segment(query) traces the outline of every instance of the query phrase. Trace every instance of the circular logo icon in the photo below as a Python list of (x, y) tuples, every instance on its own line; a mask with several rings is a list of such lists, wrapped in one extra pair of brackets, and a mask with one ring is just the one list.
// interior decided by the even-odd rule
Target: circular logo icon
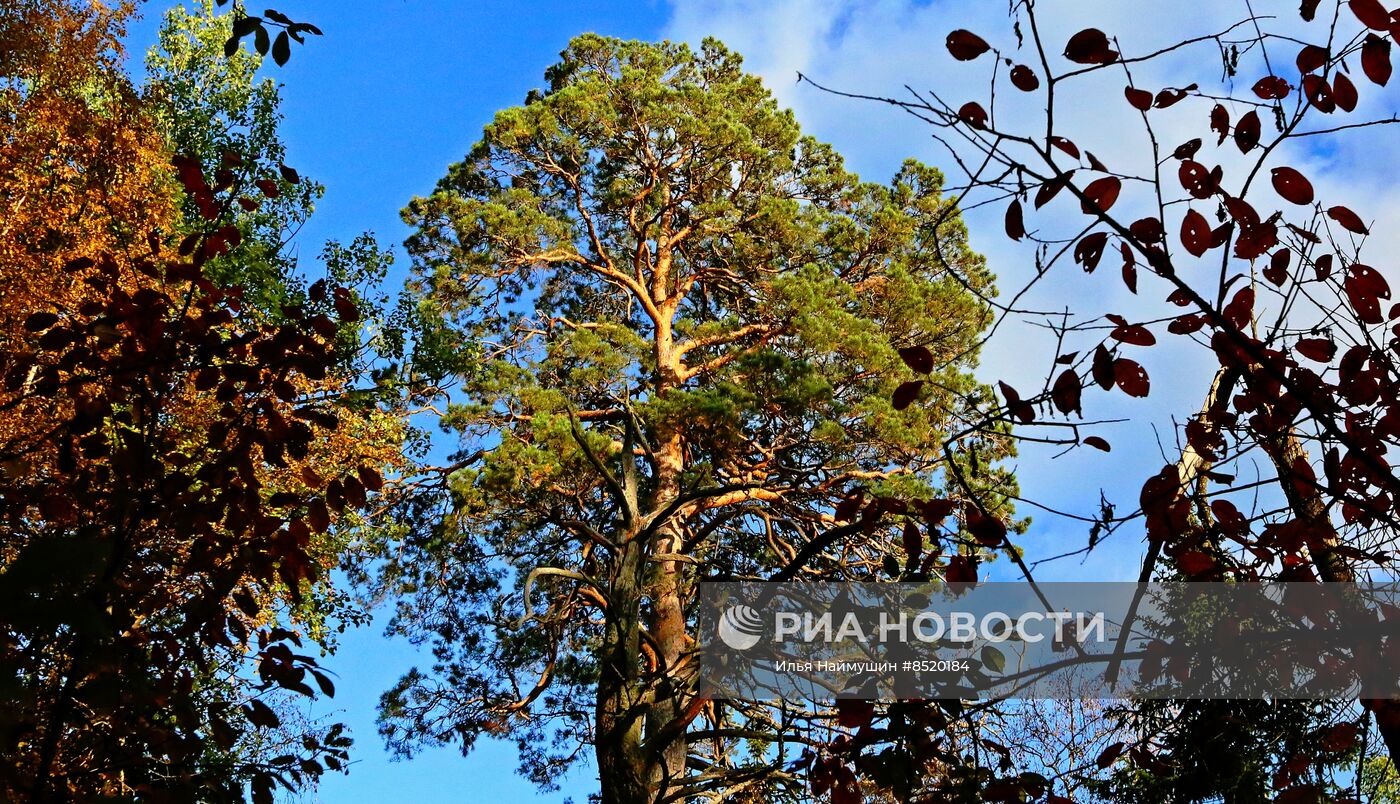
[(734, 649), (742, 651), (752, 648), (761, 639), (762, 625), (760, 614), (747, 605), (738, 604), (728, 608), (721, 617), (718, 627), (718, 635), (725, 644)]

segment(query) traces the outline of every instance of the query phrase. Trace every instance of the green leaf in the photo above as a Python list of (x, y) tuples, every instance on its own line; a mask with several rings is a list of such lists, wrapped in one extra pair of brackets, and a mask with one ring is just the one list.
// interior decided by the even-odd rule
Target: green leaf
[(983, 666), (993, 673), (1000, 673), (1004, 670), (1006, 662), (1004, 655), (1000, 650), (992, 646), (985, 646), (980, 653)]

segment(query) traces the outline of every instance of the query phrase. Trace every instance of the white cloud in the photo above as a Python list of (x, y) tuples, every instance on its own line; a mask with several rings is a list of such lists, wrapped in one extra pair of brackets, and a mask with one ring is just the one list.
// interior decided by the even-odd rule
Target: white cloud
[[(881, 96), (908, 97), (904, 87), (936, 92), (954, 107), (972, 99), (987, 104), (990, 56), (963, 64), (952, 59), (943, 45), (948, 32), (959, 27), (975, 31), (1015, 60), (1040, 68), (1029, 41), (1018, 51), (1005, 3), (982, 0), (959, 2), (765, 0), (677, 0), (667, 37), (692, 42), (713, 35), (744, 55), (748, 69), (762, 76), (783, 104), (794, 108), (805, 130), (833, 143), (855, 169), (870, 179), (886, 179), (908, 155), (939, 166), (956, 182), (955, 167), (922, 123), (886, 105), (836, 98), (796, 81), (798, 71), (832, 88)], [(1135, 509), (1141, 480), (1162, 466), (1158, 437), (1169, 456), (1176, 440), (1171, 426), (1198, 409), (1215, 364), (1212, 354), (1157, 327), (1160, 346), (1137, 355), (1153, 376), (1153, 394), (1148, 402), (1091, 391), (1085, 397), (1094, 418), (1129, 418), (1132, 422), (1100, 428), (1116, 449), (1108, 456), (1086, 448), (1052, 461), (1044, 449), (1026, 448), (1018, 464), (1025, 496), (1081, 513), (1096, 512), (1101, 487), (1122, 513)], [(1400, 219), (1400, 195), (1388, 180), (1400, 146), (1392, 128), (1382, 127), (1299, 141), (1273, 155), (1268, 165), (1290, 164), (1310, 176), (1324, 204), (1343, 203), (1382, 223), (1367, 250), (1373, 265), (1394, 277), (1390, 259), (1399, 244), (1392, 221)], [(1146, 54), (1190, 37), (1224, 30), (1244, 17), (1246, 3), (1163, 4), (1121, 0), (1039, 3), (1041, 30), (1053, 67), (1068, 65), (1057, 53), (1074, 32), (1092, 25), (1116, 37), (1125, 55)], [(1110, 69), (1062, 86), (1056, 111), (1057, 133), (1071, 138), (1119, 172), (1151, 172), (1141, 118), (1123, 99), (1124, 73)], [(1162, 280), (1142, 271), (1139, 298), (1125, 291), (1116, 261), (1107, 255), (1096, 274), (1086, 275), (1071, 263), (1061, 264), (1020, 303), (1036, 310), (1112, 311), (1143, 319), (1171, 314), (1159, 301), (1171, 290)], [(1008, 378), (1028, 392), (1048, 371), (1054, 342), (1024, 322), (1009, 322), (986, 351), (979, 373), (987, 380)], [(1002, 235), (1002, 203), (967, 213), (974, 245), (985, 253), (1000, 279), (1004, 300), (1035, 273), (1032, 254)], [(1223, 94), (1220, 52), (1215, 42), (1203, 42), (1132, 70), (1135, 84), (1150, 89), (1196, 82), (1213, 94)], [(1296, 41), (1317, 41), (1327, 33), (1322, 20), (1309, 26), (1297, 19), (1296, 3), (1267, 3), (1280, 18), (1261, 23), (1297, 40), (1271, 40), (1268, 55), (1275, 72), (1296, 79)], [(1165, 151), (1188, 139), (1209, 135), (1205, 120), (1212, 102), (1193, 98), (1151, 115)], [(1024, 541), (1035, 558), (1082, 546), (1088, 527), (1024, 507), (1038, 522)], [(1044, 128), (1044, 93), (1021, 94), (1002, 80), (995, 113), (1002, 128), (1037, 131)], [(1131, 526), (1090, 561), (1097, 577), (1135, 577), (1141, 527)], [(1363, 97), (1357, 113), (1337, 123), (1391, 115), (1395, 100), (1368, 83), (1352, 63), (1353, 78)], [(1064, 201), (1027, 221), (1058, 233), (1083, 220), (1074, 206)], [(1219, 149), (1208, 139), (1200, 160), (1229, 170), (1245, 163), (1230, 141)], [(1235, 90), (1242, 96), (1264, 70), (1246, 54)], [(1268, 175), (1264, 171), (1249, 198), (1268, 198)], [(1072, 564), (1044, 576), (1074, 575), (1084, 570)], [(1143, 204), (1128, 186), (1120, 205)], [(1313, 114), (1313, 126), (1333, 125), (1333, 118)], [(1234, 259), (1229, 270), (1248, 271), (1248, 265)], [(1166, 227), (1174, 232), (1183, 206)], [(1216, 271), (1218, 262), (1191, 270)], [(1235, 119), (1248, 108), (1231, 108)], [(1272, 124), (1265, 115), (1266, 140)]]

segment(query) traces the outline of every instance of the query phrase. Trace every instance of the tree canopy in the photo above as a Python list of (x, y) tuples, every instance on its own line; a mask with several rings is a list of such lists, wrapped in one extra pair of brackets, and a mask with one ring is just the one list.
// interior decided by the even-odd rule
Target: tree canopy
[[(392, 628), (433, 645), (436, 666), (409, 673), (383, 701), (383, 732), (400, 753), (424, 743), (459, 741), (465, 751), (480, 734), (516, 736), (529, 776), (544, 784), (592, 741), (608, 801), (651, 801), (656, 794), (721, 786), (731, 772), (757, 778), (777, 769), (764, 753), (745, 755), (738, 741), (686, 738), (743, 723), (768, 734), (777, 726), (766, 714), (710, 707), (694, 695), (693, 591), (701, 578), (887, 578), (898, 529), (842, 525), (836, 507), (856, 497), (961, 500), (975, 487), (1000, 519), (1015, 485), (994, 463), (1009, 454), (1009, 442), (992, 431), (955, 439), (968, 409), (991, 394), (971, 377), (993, 285), (934, 169), (909, 160), (888, 185), (862, 182), (830, 147), (802, 134), (795, 120), (722, 44), (650, 44), (585, 35), (574, 39), (524, 105), (500, 111), (468, 156), (404, 212), (421, 304), (449, 342), (481, 344), (483, 360), (459, 378), (441, 425), (462, 436), (445, 517), (415, 531), (392, 557), (384, 581), (403, 594)], [(912, 558), (908, 572), (928, 574), (975, 566), (979, 547), (966, 539)], [(899, 350), (927, 363), (917, 414), (891, 396), (913, 377)]]

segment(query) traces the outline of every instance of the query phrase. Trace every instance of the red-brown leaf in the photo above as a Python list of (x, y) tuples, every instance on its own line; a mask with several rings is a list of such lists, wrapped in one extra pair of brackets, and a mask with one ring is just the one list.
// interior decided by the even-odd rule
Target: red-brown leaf
[(1112, 207), (1118, 198), (1121, 190), (1121, 182), (1117, 177), (1107, 176), (1095, 180), (1086, 186), (1083, 191), (1085, 198), (1081, 205), (1082, 211), (1086, 214), (1092, 214), (1097, 211), (1106, 212)]
[(1212, 109), (1210, 116), (1210, 129), (1218, 135), (1218, 145), (1222, 143), (1229, 134), (1230, 124), (1230, 118), (1228, 110), (1222, 104), (1216, 104)]
[(1347, 207), (1338, 205), (1327, 209), (1327, 215), (1344, 228), (1354, 233), (1364, 235), (1369, 234), (1369, 230), (1364, 224), (1358, 215)]
[(1328, 363), (1334, 358), (1336, 351), (1336, 344), (1328, 338), (1305, 338), (1299, 340), (1295, 345), (1295, 350), (1300, 354), (1312, 360), (1323, 363)]
[(1207, 554), (1199, 551), (1188, 551), (1177, 558), (1176, 563), (1183, 573), (1189, 576), (1201, 575), (1209, 572), (1217, 566), (1215, 560)]
[(961, 61), (969, 61), (977, 58), (988, 51), (990, 47), (987, 42), (977, 35), (965, 29), (958, 29), (949, 34), (946, 41), (947, 49), (954, 58)]
[(1173, 152), (1173, 157), (1180, 160), (1192, 159), (1199, 151), (1203, 143), (1201, 138), (1195, 138), (1178, 146)]
[(1107, 64), (1116, 61), (1119, 54), (1111, 48), (1107, 36), (1100, 30), (1093, 28), (1088, 28), (1077, 33), (1068, 41), (1064, 55), (1070, 60), (1082, 64)]
[(1349, 7), (1353, 14), (1363, 25), (1378, 31), (1388, 31), (1392, 21), (1390, 15), (1378, 0), (1350, 0)]
[(1105, 452), (1111, 452), (1111, 445), (1104, 438), (1097, 436), (1088, 436), (1083, 439), (1084, 444), (1095, 448)]
[(1162, 241), (1165, 237), (1165, 232), (1160, 220), (1155, 217), (1146, 217), (1133, 222), (1129, 228), (1131, 235), (1144, 243), (1154, 243)]
[(1086, 272), (1092, 272), (1100, 262), (1108, 237), (1108, 232), (1098, 232), (1087, 235), (1076, 244), (1073, 254), (1073, 258), (1077, 264), (1081, 264)]
[(1052, 387), (1051, 396), (1055, 407), (1063, 413), (1082, 413), (1081, 406), (1082, 389), (1080, 379), (1073, 369), (1066, 368), (1059, 376)]
[(1067, 184), (1072, 178), (1074, 171), (1070, 171), (1062, 175), (1049, 179), (1037, 189), (1034, 201), (1035, 208), (1039, 209), (1051, 201)]
[(1127, 358), (1119, 358), (1114, 361), (1114, 380), (1116, 384), (1122, 391), (1130, 396), (1142, 398), (1148, 396), (1150, 389), (1150, 383), (1148, 375), (1144, 368), (1137, 362)]
[(1124, 324), (1116, 327), (1110, 333), (1110, 337), (1121, 342), (1133, 345), (1148, 347), (1156, 343), (1155, 336), (1145, 326), (1138, 324)]
[(1024, 92), (1031, 92), (1039, 88), (1040, 82), (1034, 71), (1026, 65), (1022, 64), (1018, 64), (1011, 70), (1009, 75), (1011, 83), (1018, 89)]
[(1259, 144), (1261, 133), (1261, 125), (1259, 115), (1254, 111), (1250, 111), (1242, 117), (1236, 125), (1234, 135), (1235, 143), (1242, 153), (1246, 153)]
[(1274, 252), (1270, 259), (1269, 265), (1264, 268), (1262, 272), (1265, 279), (1276, 286), (1283, 286), (1288, 276), (1288, 271), (1292, 253), (1285, 247)]
[(1346, 112), (1353, 112), (1359, 100), (1358, 92), (1355, 86), (1345, 74), (1339, 72), (1334, 75), (1332, 87), (1332, 97), (1338, 108)]
[(1005, 219), (1005, 228), (1007, 236), (1013, 240), (1018, 241), (1024, 237), (1026, 232), (1023, 215), (1023, 209), (1020, 201), (1013, 199), (1006, 210)]
[(1104, 390), (1109, 390), (1113, 387), (1115, 380), (1114, 362), (1111, 353), (1101, 344), (1096, 347), (1091, 366), (1091, 372), (1094, 379)]
[(898, 349), (898, 353), (902, 360), (912, 371), (922, 374), (928, 374), (933, 370), (934, 360), (931, 351), (922, 345), (907, 347)]
[(974, 128), (985, 128), (987, 123), (988, 117), (986, 110), (979, 104), (975, 102), (968, 102), (961, 107), (958, 111), (958, 118)]
[(1304, 46), (1297, 55), (1295, 63), (1300, 73), (1310, 73), (1324, 66), (1328, 60), (1329, 54), (1325, 48), (1310, 44)]
[(1269, 100), (1276, 100), (1286, 98), (1291, 91), (1291, 87), (1287, 80), (1281, 77), (1271, 75), (1260, 79), (1253, 87), (1253, 92), (1262, 99)]
[(1127, 100), (1133, 107), (1141, 111), (1146, 111), (1151, 108), (1153, 101), (1153, 95), (1148, 91), (1135, 88), (1130, 86), (1124, 89), (1124, 93)]
[(1294, 168), (1284, 166), (1273, 168), (1271, 175), (1273, 186), (1280, 196), (1289, 202), (1300, 205), (1311, 204), (1314, 199), (1314, 190), (1309, 180)]
[(913, 403), (918, 396), (924, 384), (922, 380), (904, 382), (896, 389), (892, 397), (892, 405), (897, 410), (905, 410)]
[(1333, 263), (1333, 257), (1330, 253), (1318, 257), (1314, 262), (1314, 267), (1316, 278), (1320, 281), (1326, 280), (1331, 274)]
[(1391, 298), (1388, 284), (1381, 274), (1372, 267), (1357, 262), (1347, 268), (1347, 275), (1344, 281), (1344, 290), (1362, 322), (1370, 324), (1377, 324), (1384, 321), (1378, 300)]
[(1211, 228), (1202, 214), (1193, 209), (1189, 209), (1184, 217), (1181, 229), (1180, 236), (1183, 245), (1190, 254), (1197, 257), (1203, 256), (1210, 247), (1211, 237)]
[(1081, 158), (1081, 151), (1072, 141), (1066, 138), (1058, 136), (1053, 136), (1049, 139), (1051, 144), (1076, 160)]
[(1368, 34), (1362, 48), (1361, 62), (1363, 71), (1373, 83), (1383, 86), (1387, 84), (1392, 72), (1391, 56), (1391, 44), (1389, 40), (1380, 38), (1374, 34)]

